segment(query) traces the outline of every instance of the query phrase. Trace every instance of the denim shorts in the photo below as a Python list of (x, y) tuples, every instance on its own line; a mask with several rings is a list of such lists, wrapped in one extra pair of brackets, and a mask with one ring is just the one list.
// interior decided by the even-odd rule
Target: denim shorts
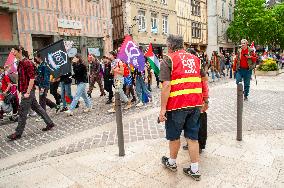
[(200, 108), (195, 107), (197, 108), (185, 109), (166, 112), (167, 120), (165, 124), (166, 132), (166, 139), (172, 141), (180, 139), (180, 135), (184, 129), (184, 137), (193, 140), (198, 140), (198, 135), (200, 124)]

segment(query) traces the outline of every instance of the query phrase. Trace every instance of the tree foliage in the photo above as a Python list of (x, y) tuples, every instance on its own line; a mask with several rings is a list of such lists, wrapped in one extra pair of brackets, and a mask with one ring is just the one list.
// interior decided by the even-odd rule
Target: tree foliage
[(234, 20), (230, 24), (227, 33), (228, 37), (234, 42), (238, 43), (242, 38), (246, 38), (250, 41), (255, 41), (255, 43), (262, 45), (269, 45), (274, 46), (280, 45), (282, 48), (284, 45), (284, 24), (284, 4), (283, 2), (270, 8), (266, 7), (265, 0), (238, 0), (235, 6), (234, 16)]

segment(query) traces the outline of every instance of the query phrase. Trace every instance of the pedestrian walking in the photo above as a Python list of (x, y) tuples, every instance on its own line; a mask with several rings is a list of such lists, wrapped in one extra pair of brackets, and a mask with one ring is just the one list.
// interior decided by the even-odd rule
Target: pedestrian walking
[(72, 93), (71, 90), (72, 78), (71, 78), (72, 76), (71, 72), (64, 75), (61, 75), (60, 78), (61, 96), (62, 104), (63, 104), (62, 109), (61, 108), (60, 112), (63, 112), (68, 110), (66, 98), (67, 98), (72, 101), (73, 99)]
[(213, 83), (215, 80), (215, 75), (218, 78), (220, 78), (219, 71), (220, 73), (220, 64), (218, 56), (216, 51), (215, 50), (212, 54), (211, 60), (210, 62), (211, 74)]
[(104, 80), (104, 89), (109, 93), (108, 100), (106, 103), (107, 104), (111, 104), (112, 102), (113, 96), (114, 96), (112, 88), (114, 83), (113, 82), (113, 74), (111, 72), (111, 62), (109, 58), (105, 56), (103, 58), (104, 65), (105, 63), (104, 76), (103, 74)]
[[(17, 92), (17, 87), (15, 81), (13, 82), (11, 78), (10, 68), (7, 66), (4, 67), (6, 68), (2, 67), (0, 68), (3, 72), (2, 78), (1, 81), (1, 90), (5, 97), (6, 98), (10, 98), (10, 101), (9, 101), (11, 104), (13, 109), (13, 113), (11, 117), (11, 119), (15, 120), (17, 119), (17, 115), (19, 106), (19, 100)], [(3, 117), (3, 113), (1, 111), (0, 113), (2, 113), (0, 116)]]
[(124, 90), (127, 97), (130, 98), (130, 95), (132, 95), (131, 103), (135, 103), (136, 101), (136, 97), (134, 92), (133, 83), (133, 78), (131, 74), (130, 68), (127, 64), (123, 62), (124, 70)]
[(225, 67), (226, 63), (226, 60), (224, 55), (221, 51), (220, 54), (218, 57), (219, 57), (220, 67), (220, 71), (219, 72), (220, 76), (223, 75), (223, 77), (226, 77), (226, 74), (224, 72), (226, 65)]
[(98, 83), (100, 89), (101, 95), (99, 96), (104, 96), (105, 94), (104, 89), (102, 83), (102, 78), (100, 72), (101, 74), (101, 68), (100, 63), (98, 59), (92, 55), (89, 55), (88, 58), (90, 71), (89, 80), (90, 81), (89, 86), (88, 95), (91, 99), (91, 95), (94, 88), (94, 84), (97, 83)]
[(58, 92), (58, 88), (60, 83), (60, 78), (54, 78), (54, 76), (50, 75), (50, 94), (53, 95), (54, 98), (56, 102), (57, 103), (55, 104), (59, 106), (61, 102), (61, 96)]
[[(183, 48), (183, 40), (182, 36), (168, 35), (167, 42), (169, 53), (161, 65), (160, 79), (163, 83), (161, 94), (161, 108), (159, 118), (160, 123), (165, 121), (166, 137), (169, 141), (170, 157), (163, 156), (162, 161), (163, 165), (172, 171), (177, 171), (176, 159), (180, 146), (180, 136), (182, 131), (184, 130), (184, 135), (188, 142), (189, 148), (189, 154), (191, 159), (191, 163), (189, 167), (183, 169), (184, 174), (191, 176), (194, 180), (199, 181), (201, 177), (199, 170), (199, 156), (198, 133), (200, 125), (199, 119), (200, 115), (200, 108), (202, 107), (205, 112), (208, 107), (208, 98), (204, 97), (203, 84), (207, 86), (206, 76), (205, 72), (201, 70), (201, 63), (199, 58), (186, 52)], [(189, 62), (186, 64), (183, 62)]]
[(19, 139), (22, 135), (25, 128), (28, 113), (30, 108), (36, 112), (43, 119), (46, 124), (46, 127), (41, 130), (44, 131), (48, 131), (52, 129), (55, 125), (46, 112), (38, 103), (35, 96), (35, 88), (34, 84), (35, 78), (35, 71), (33, 63), (28, 59), (28, 54), (23, 47), (19, 46), (21, 47), (16, 47), (13, 52), (15, 57), (19, 60), (18, 69), (18, 77), (19, 81), (18, 85), (18, 89), (22, 96), (19, 110), (18, 125), (15, 131), (16, 132), (6, 137), (11, 141)]
[(253, 50), (254, 49), (249, 48), (248, 46), (248, 42), (246, 39), (242, 39), (241, 42), (241, 49), (239, 49), (238, 53), (235, 59), (233, 68), (236, 73), (236, 84), (239, 84), (243, 79), (244, 83), (244, 100), (248, 101), (248, 97), (250, 88), (250, 82), (252, 74), (252, 70), (254, 69), (257, 57)]
[(81, 55), (79, 54), (77, 54), (73, 59), (72, 61), (73, 65), (72, 64), (74, 73), (73, 77), (75, 80), (76, 85), (77, 83), (77, 89), (76, 94), (73, 99), (70, 106), (69, 110), (64, 112), (69, 116), (73, 116), (73, 112), (77, 105), (80, 98), (81, 96), (84, 100), (85, 104), (87, 108), (83, 111), (86, 113), (91, 111), (91, 101), (87, 94), (86, 87), (87, 81), (88, 83), (87, 76), (87, 68), (82, 59)]
[[(113, 73), (114, 77), (114, 84), (116, 92), (118, 92), (120, 96), (120, 100), (127, 104), (127, 106), (123, 109), (130, 109), (132, 105), (131, 104), (131, 100), (128, 99), (123, 90), (124, 81), (124, 77), (125, 73), (124, 70), (125, 70), (123, 62), (119, 59), (116, 59), (117, 55), (117, 52), (115, 51), (111, 51), (110, 54), (110, 58), (112, 61), (111, 65), (112, 69), (111, 72)], [(110, 113), (114, 113), (115, 111), (114, 107), (107, 111)]]
[(145, 76), (144, 72), (146, 72), (146, 70), (143, 72), (141, 72), (137, 69), (135, 69), (134, 74), (135, 75), (135, 79), (136, 83), (135, 82), (136, 88), (136, 92), (138, 100), (138, 105), (137, 103), (136, 107), (140, 107), (144, 105), (149, 102), (149, 97), (151, 101), (152, 100), (152, 96), (150, 91), (149, 91), (145, 82)]
[(146, 61), (146, 66), (145, 64), (146, 68), (146, 72), (145, 70), (147, 80), (148, 90), (149, 91), (151, 92), (152, 91), (151, 87), (152, 83), (152, 70), (148, 61)]
[[(202, 153), (202, 150), (205, 149), (206, 145), (207, 135), (207, 117), (206, 108), (205, 110), (201, 110), (200, 117), (199, 116), (200, 127), (198, 133), (199, 152), (200, 153)], [(209, 92), (208, 85), (203, 83), (202, 85), (202, 89), (203, 93), (202, 92), (203, 98), (208, 99), (209, 97)], [(188, 52), (193, 55), (196, 55), (196, 53), (194, 49), (189, 49)], [(202, 66), (201, 69), (202, 73), (203, 71), (205, 76), (206, 74), (206, 67)], [(188, 144), (186, 144), (183, 148), (184, 150), (188, 150)], [(202, 79), (207, 80), (205, 77)], [(203, 60), (201, 59), (200, 59), (201, 61)]]
[(37, 55), (36, 53), (35, 61), (38, 65), (37, 70), (37, 74), (36, 79), (38, 84), (39, 92), (39, 103), (44, 110), (46, 111), (46, 105), (50, 107), (52, 109), (56, 109), (56, 113), (60, 110), (60, 106), (54, 103), (54, 102), (47, 98), (47, 94), (50, 87), (50, 71), (46, 65), (43, 61), (39, 53)]

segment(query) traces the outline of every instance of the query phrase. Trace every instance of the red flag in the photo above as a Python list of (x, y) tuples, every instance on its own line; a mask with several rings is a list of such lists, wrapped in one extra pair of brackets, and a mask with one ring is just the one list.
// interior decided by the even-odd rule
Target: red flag
[(255, 53), (256, 49), (254, 45), (254, 40), (251, 44), (250, 48), (254, 50)]
[(10, 67), (10, 71), (13, 73), (17, 73), (17, 66), (15, 62), (16, 60), (15, 56), (10, 52), (10, 53), (4, 65), (5, 66), (9, 66)]

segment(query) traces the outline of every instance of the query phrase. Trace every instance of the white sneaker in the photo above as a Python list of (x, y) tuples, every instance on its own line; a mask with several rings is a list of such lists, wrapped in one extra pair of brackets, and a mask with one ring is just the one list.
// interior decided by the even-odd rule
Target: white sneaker
[(40, 118), (36, 118), (35, 121), (38, 122), (42, 121), (43, 120), (40, 116)]
[(92, 108), (87, 108), (82, 111), (85, 113), (86, 113), (90, 112)]
[(64, 112), (68, 115), (66, 116), (73, 116), (73, 112), (69, 110), (68, 110)]
[(34, 117), (38, 115), (37, 114), (36, 112), (33, 112), (29, 113), (29, 115), (30, 117)]
[(113, 108), (112, 108), (107, 111), (110, 113), (115, 113), (115, 109)]
[(142, 102), (139, 102), (136, 106), (136, 107), (140, 107), (144, 105)]

